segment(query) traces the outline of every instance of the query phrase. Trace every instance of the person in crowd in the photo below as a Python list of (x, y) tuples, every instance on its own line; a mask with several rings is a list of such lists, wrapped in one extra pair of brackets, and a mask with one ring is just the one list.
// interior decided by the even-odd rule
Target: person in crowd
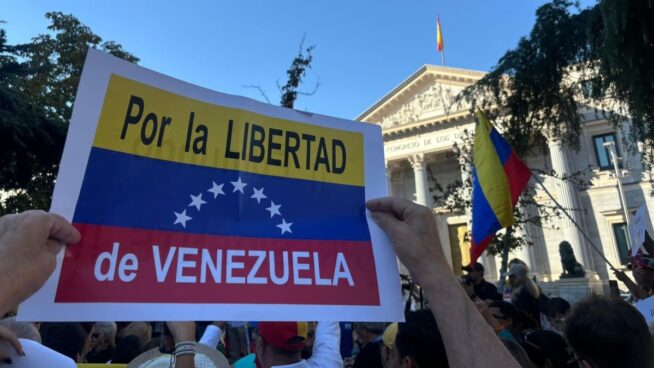
[(565, 319), (571, 307), (569, 303), (565, 299), (558, 297), (552, 297), (543, 305), (543, 318), (541, 318), (543, 329), (555, 332), (562, 335)]
[(175, 368), (195, 368), (195, 354), (197, 350), (196, 333), (196, 322), (166, 322), (174, 343), (175, 347), (172, 353), (175, 357)]
[(76, 322), (59, 322), (55, 323), (42, 323), (40, 333), (43, 345), (49, 348), (69, 357), (79, 363), (83, 363), (85, 343), (87, 338), (87, 333), (80, 323)]
[(126, 335), (119, 339), (113, 352), (111, 359), (111, 363), (120, 363), (124, 364), (129, 362), (145, 351), (143, 343), (140, 337), (133, 335)]
[(601, 297), (593, 297), (575, 304), (566, 319), (564, 330), (564, 336), (580, 363), (581, 367), (606, 368), (631, 367), (629, 368), (654, 367), (654, 349), (648, 326), (642, 314), (631, 305), (622, 300), (617, 300)]
[[(445, 258), (432, 211), (426, 207), (418, 205), (405, 199), (388, 197), (368, 201), (366, 205), (374, 221), (386, 232), (399, 259), (406, 266), (414, 280), (421, 285), (424, 294), (440, 331), (450, 365), (456, 367), (518, 367), (518, 364), (477, 310), (475, 305), (465, 293), (451, 269)], [(474, 347), (475, 354), (471, 354), (471, 347)]]
[(312, 354), (313, 345), (315, 341), (315, 334), (317, 323), (315, 322), (307, 322), (308, 328), (307, 333), (307, 337), (304, 348), (302, 350), (301, 355), (302, 359), (309, 359)]
[(339, 350), (340, 330), (337, 322), (319, 322), (317, 325), (314, 345), (311, 358), (305, 360), (300, 356), (305, 343), (308, 328), (306, 322), (260, 322), (254, 340), (257, 365), (263, 368), (281, 367), (305, 368), (309, 367), (322, 368), (341, 368), (343, 364)]
[(126, 326), (122, 332), (122, 337), (131, 336), (135, 336), (139, 338), (142, 347), (146, 346), (152, 337), (152, 328), (150, 324), (145, 322), (131, 322)]
[(250, 350), (248, 344), (249, 340), (247, 336), (247, 322), (241, 321), (230, 321), (226, 326), (227, 355), (230, 361), (235, 361), (249, 354)]
[(115, 322), (98, 322), (94, 324), (93, 332), (91, 335), (91, 348), (86, 357), (86, 361), (90, 363), (105, 363), (111, 360), (116, 346), (116, 340), (117, 326)]
[(570, 348), (561, 335), (552, 331), (541, 330), (531, 332), (525, 335), (523, 346), (534, 366), (538, 368), (572, 368), (577, 366), (574, 360), (574, 356)]
[(503, 301), (493, 301), (489, 306), (490, 313), (500, 327), (496, 327), (496, 331), (499, 337), (503, 339), (515, 341), (519, 343), (521, 339), (521, 331), (516, 324), (517, 318), (517, 312), (515, 307), (510, 303)]
[(381, 367), (381, 354), (382, 338), (381, 336), (387, 324), (376, 322), (367, 322), (365, 323), (354, 323), (353, 328), (353, 332), (354, 340), (359, 344), (360, 350), (354, 361), (353, 366), (355, 368), (363, 368), (368, 367), (372, 368)]
[(472, 285), (474, 291), (474, 295), (480, 299), (485, 300), (501, 300), (501, 296), (498, 292), (496, 286), (489, 282), (484, 279), (484, 268), (481, 263), (477, 262), (474, 266), (467, 265), (462, 269), (468, 272), (466, 278)]
[[(649, 292), (643, 288), (642, 288), (629, 277), (624, 271), (618, 270), (613, 270), (614, 273), (617, 279), (621, 281), (627, 288), (631, 294), (634, 301), (638, 301), (646, 298), (649, 296)], [(632, 274), (637, 273), (632, 270)], [(640, 277), (639, 279), (641, 280), (644, 278)]]
[(524, 264), (518, 263), (514, 263), (509, 270), (508, 274), (509, 282), (512, 288), (511, 303), (519, 310), (523, 311), (527, 316), (535, 321), (540, 321), (540, 307), (539, 302), (540, 290), (528, 276), (528, 269)]
[(33, 323), (23, 322), (18, 322), (15, 317), (8, 317), (0, 320), (0, 326), (1, 326), (9, 330), (19, 338), (30, 340), (41, 343), (41, 337), (38, 330)]
[(428, 310), (420, 310), (407, 313), (405, 323), (394, 323), (388, 326), (383, 334), (382, 363), (383, 368), (426, 368), (431, 367), (448, 368), (449, 364), (444, 344), (437, 324), (432, 313)]

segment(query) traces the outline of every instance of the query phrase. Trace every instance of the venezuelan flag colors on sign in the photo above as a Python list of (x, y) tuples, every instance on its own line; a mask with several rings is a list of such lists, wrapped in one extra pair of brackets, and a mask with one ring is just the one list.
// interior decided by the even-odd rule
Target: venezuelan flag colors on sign
[[(377, 271), (381, 264), (386, 271), (396, 273), (393, 255), (387, 243), (379, 244), (380, 231), (369, 225), (364, 204), (368, 195), (381, 196), (384, 190), (370, 188), (371, 179), (384, 183), (383, 176), (367, 169), (371, 162), (383, 163), (379, 128), (328, 117), (315, 116), (201, 89), (92, 51), (88, 53), (97, 63), (86, 63), (52, 207), (67, 216), (82, 233), (82, 243), (68, 249), (56, 272), (52, 286), (34, 298), (51, 303), (57, 319), (122, 320), (167, 319), (302, 320), (339, 319), (356, 320), (401, 318), (401, 296), (379, 290), (392, 279)], [(141, 307), (155, 305), (150, 313), (134, 311), (128, 307)], [(34, 302), (26, 308), (28, 315), (40, 315)], [(388, 312), (389, 300), (398, 300), (398, 311)], [(303, 317), (290, 315), (289, 311), (302, 305)], [(378, 146), (378, 152), (366, 147), (374, 141)], [(81, 311), (75, 318), (65, 315), (70, 311)], [(81, 306), (98, 306), (90, 309), (75, 309)]]
[(482, 112), (478, 110), (477, 117), (479, 121), (475, 130), (472, 206), (472, 230), (471, 263), (474, 264), (490, 242), (498, 230), (512, 225), (514, 220), (513, 209), (531, 176), (531, 171), (514, 152), (506, 141), (491, 124)]

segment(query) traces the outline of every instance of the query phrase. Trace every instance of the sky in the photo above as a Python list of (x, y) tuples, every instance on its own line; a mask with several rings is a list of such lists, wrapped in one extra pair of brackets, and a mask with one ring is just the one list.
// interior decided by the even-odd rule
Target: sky
[[(425, 64), (441, 65), (441, 58), (436, 49), (436, 16), (440, 16), (445, 46), (446, 66), (486, 71), (490, 70), (504, 53), (515, 46), (520, 38), (528, 34), (534, 23), (536, 10), (545, 0), (457, 0), (437, 1), (415, 0), (209, 0), (200, 1), (92, 0), (0, 0), (0, 15), (10, 44), (27, 42), (37, 34), (46, 33), (48, 22), (43, 15), (50, 10), (73, 14), (105, 40), (115, 41), (141, 59), (140, 65), (191, 83), (226, 93), (264, 100), (257, 90), (244, 86), (255, 85), (262, 87), (273, 104), (278, 104), (280, 96), (276, 83), (285, 84), (287, 68), (298, 51), (301, 40), (306, 35), (305, 46), (315, 45), (313, 62), (301, 90), (312, 91), (319, 80), (320, 85), (315, 95), (298, 97), (296, 109), (351, 119), (358, 116)], [(582, 6), (592, 5), (595, 0), (583, 0)]]

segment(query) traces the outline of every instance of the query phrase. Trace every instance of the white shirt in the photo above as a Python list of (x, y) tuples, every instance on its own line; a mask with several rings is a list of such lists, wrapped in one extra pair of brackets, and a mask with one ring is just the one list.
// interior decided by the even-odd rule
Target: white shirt
[(199, 342), (199, 343), (210, 347), (216, 349), (221, 339), (222, 333), (221, 329), (217, 326), (212, 324), (207, 326), (204, 333)]

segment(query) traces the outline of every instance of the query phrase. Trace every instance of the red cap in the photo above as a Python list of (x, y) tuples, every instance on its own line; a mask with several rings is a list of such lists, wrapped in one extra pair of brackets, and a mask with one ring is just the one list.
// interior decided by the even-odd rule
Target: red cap
[(297, 351), (302, 349), (305, 345), (308, 327), (306, 322), (259, 322), (258, 327), (259, 334), (264, 340), (268, 344), (280, 349), (290, 351)]

